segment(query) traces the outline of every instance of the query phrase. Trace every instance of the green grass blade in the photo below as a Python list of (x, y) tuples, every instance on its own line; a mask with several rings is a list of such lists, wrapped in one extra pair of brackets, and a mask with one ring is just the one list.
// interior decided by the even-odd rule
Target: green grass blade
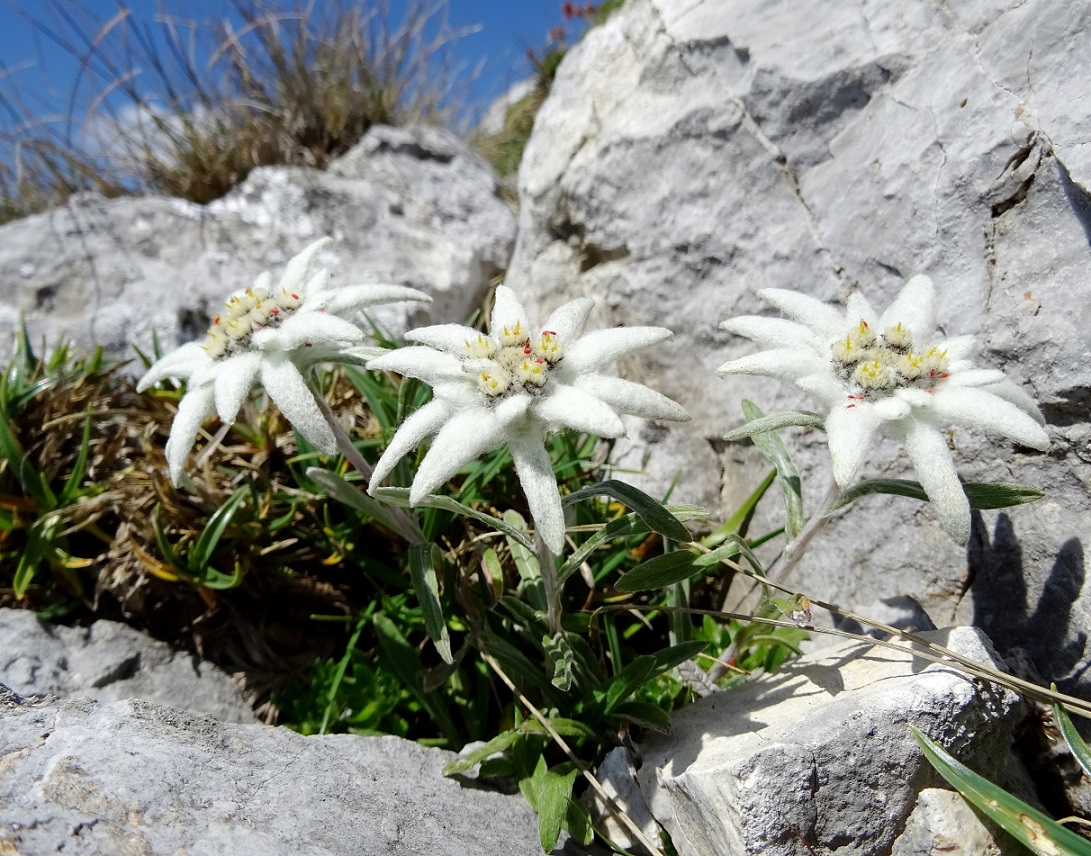
[(777, 479), (777, 470), (773, 469), (758, 486), (744, 501), (730, 518), (714, 532), (702, 539), (702, 544), (707, 547), (714, 547), (722, 542), (732, 534), (744, 534), (750, 518), (754, 510), (769, 488)]
[(345, 652), (334, 671), (327, 697), (318, 734), (326, 734), (336, 701), (336, 697), (353, 654), (355, 647), (371, 613), (370, 605), (368, 613), (359, 621), (347, 644)]
[(437, 570), (443, 566), (443, 556), (436, 544), (415, 544), (410, 546), (408, 556), (412, 582), (422, 610), (426, 630), (441, 658), (449, 665), (454, 663), (451, 647), (451, 642), (440, 599)]
[(926, 757), (936, 770), (972, 804), (1035, 853), (1051, 856), (1062, 853), (1072, 856), (1091, 856), (1091, 842), (1083, 838), (971, 770), (951, 756), (912, 725), (912, 731)]
[(22, 487), (26, 495), (38, 503), (43, 511), (51, 511), (57, 507), (55, 497), (43, 475), (34, 468), (12, 429), (9, 420), (0, 411), (0, 455), (6, 459), (12, 472)]
[(672, 540), (682, 542), (690, 540), (689, 532), (682, 523), (670, 513), (662, 503), (636, 488), (616, 480), (608, 480), (582, 489), (563, 497), (562, 504), (566, 506), (589, 498), (606, 495), (622, 503), (637, 513), (651, 529)]
[[(779, 483), (783, 494), (786, 516), (785, 529), (790, 542), (801, 531), (805, 523), (802, 500), (800, 475), (788, 451), (780, 437), (772, 429), (752, 434), (751, 439), (755, 445), (776, 468)], [(762, 419), (765, 414), (752, 402), (745, 399), (742, 403), (742, 410), (749, 423)]]
[[(1087, 775), (1091, 776), (1091, 751), (1076, 729), (1071, 719), (1059, 702), (1053, 701), (1053, 711), (1055, 720), (1066, 743), (1076, 759)], [(1053, 692), (1057, 691), (1056, 683), (1050, 685)]]
[(87, 409), (80, 449), (72, 471), (62, 490), (59, 500), (59, 507), (65, 507), (73, 502), (81, 486), (86, 472), (89, 455), (89, 445), (92, 422), (92, 410), (90, 402)]
[(191, 574), (196, 576), (209, 566), (214, 552), (237, 510), (249, 491), (247, 487), (240, 487), (233, 494), (210, 518), (189, 555), (188, 563)]

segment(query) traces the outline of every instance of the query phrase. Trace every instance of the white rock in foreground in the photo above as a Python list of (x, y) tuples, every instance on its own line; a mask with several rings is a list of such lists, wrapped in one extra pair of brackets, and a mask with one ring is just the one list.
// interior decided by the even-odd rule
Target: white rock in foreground
[(101, 619), (84, 628), (48, 624), (28, 610), (0, 609), (0, 682), (20, 695), (85, 696), (101, 701), (137, 698), (212, 716), (225, 722), (252, 723), (256, 717), (226, 673), (216, 666), (189, 653), (176, 650), (124, 624)]
[[(647, 741), (638, 778), (653, 815), (669, 831), (680, 856), (796, 856), (807, 851), (872, 856), (889, 853), (922, 788), (941, 782), (921, 753), (908, 727), (914, 725), (988, 778), (1003, 770), (1019, 705), (1014, 693), (971, 679), (952, 668), (884, 648), (845, 642), (801, 659), (742, 687), (708, 696), (680, 712), (673, 720), (673, 734)], [(995, 665), (991, 647), (976, 628), (955, 628), (921, 635), (983, 664)]]
[(203, 856), (388, 856), (392, 854), (458, 854), (462, 856), (536, 856), (541, 853), (534, 814), (520, 796), (462, 787), (440, 771), (455, 755), (392, 737), (366, 738), (347, 735), (304, 737), (288, 730), (259, 725), (235, 725), (138, 700), (103, 703), (74, 698), (59, 706), (51, 703), (28, 704), (0, 686), (0, 804), (4, 821), (0, 828), (0, 853), (37, 854), (64, 852), (92, 856), (192, 854)]

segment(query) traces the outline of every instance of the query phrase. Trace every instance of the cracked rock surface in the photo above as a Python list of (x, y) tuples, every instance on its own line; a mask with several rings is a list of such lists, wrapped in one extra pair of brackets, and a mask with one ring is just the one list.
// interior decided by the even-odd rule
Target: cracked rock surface
[[(875, 306), (885, 306), (913, 273), (927, 273), (937, 284), (943, 332), (977, 336), (980, 367), (999, 368), (1041, 402), (1054, 448), (1044, 455), (959, 429), (950, 435), (960, 472), (967, 481), (1012, 481), (1035, 485), (1048, 495), (1035, 504), (979, 516), (968, 553), (948, 540), (928, 508), (906, 499), (873, 496), (823, 531), (791, 579), (801, 590), (846, 606), (908, 594), (918, 599), (940, 627), (958, 620), (985, 628), (1003, 652), (1024, 646), (1044, 678), (1088, 691), (1085, 627), (1091, 622), (1091, 598), (1085, 592), (1085, 543), (1091, 534), (1091, 374), (1087, 327), (1091, 262), (1091, 101), (1085, 95), (1091, 6), (1055, 0), (826, 1), (818, 0), (632, 0), (571, 51), (539, 116), (520, 171), (520, 227), (508, 280), (534, 317), (577, 295), (597, 300), (595, 324), (660, 324), (676, 331), (673, 341), (620, 367), (623, 372), (678, 399), (695, 421), (669, 430), (632, 421), (630, 437), (614, 450), (618, 465), (647, 472), (636, 483), (658, 496), (682, 473), (672, 499), (705, 504), (729, 515), (757, 484), (767, 466), (747, 444), (725, 444), (718, 438), (742, 421), (739, 400), (749, 397), (766, 412), (812, 406), (793, 390), (763, 378), (716, 378), (716, 367), (755, 348), (717, 328), (729, 316), (768, 312), (754, 292), (763, 287), (790, 288), (833, 302), (860, 288)], [(820, 432), (783, 431), (802, 474), (808, 510), (826, 494), (831, 468)], [(913, 478), (912, 468), (895, 443), (877, 442), (861, 477)], [(752, 532), (779, 527), (779, 509), (767, 501)]]
[(28, 610), (0, 609), (0, 683), (23, 696), (83, 696), (102, 701), (138, 698), (216, 717), (226, 722), (251, 723), (256, 719), (249, 705), (240, 696), (230, 677), (215, 665), (150, 638), (132, 627), (108, 620), (99, 620), (87, 627), (69, 627), (42, 622)]
[[(904, 653), (847, 641), (794, 661), (776, 673), (731, 690), (711, 694), (673, 716), (673, 734), (651, 739), (642, 746), (643, 764), (637, 779), (654, 816), (667, 827), (680, 856), (736, 855), (789, 856), (811, 852), (878, 856), (891, 853), (891, 845), (904, 829), (921, 789), (943, 784), (920, 751), (908, 727), (912, 724), (983, 775), (1000, 781), (1021, 707), (1016, 694), (969, 678), (960, 672)], [(996, 665), (991, 647), (977, 628), (927, 632), (922, 636), (983, 664)]]
[(454, 753), (427, 748), (393, 737), (365, 738), (348, 735), (305, 737), (283, 728), (233, 724), (136, 699), (102, 703), (85, 699), (29, 702), (0, 685), (0, 852), (33, 855), (59, 852), (103, 856), (186, 853), (204, 856), (397, 856), (401, 854), (456, 853), (468, 856), (529, 856), (540, 853), (535, 816), (522, 797), (463, 786), (440, 773)]
[(230, 194), (205, 206), (163, 197), (105, 199), (97, 194), (80, 194), (64, 206), (0, 226), (0, 268), (5, 274), (0, 319), (0, 339), (8, 340), (24, 314), (35, 346), (44, 338), (51, 345), (62, 332), (86, 348), (101, 344), (109, 356), (131, 358), (133, 343), (148, 354), (154, 329), (165, 350), (203, 335), (230, 292), (250, 286), (258, 272), (271, 269), (277, 277), (285, 261), (325, 234), (337, 241), (319, 259), (334, 274), (333, 287), (378, 282), (412, 286), (434, 296), (430, 309), (404, 303), (376, 309), (370, 314), (395, 334), (414, 324), (466, 319), (480, 304), (490, 280), (508, 264), (516, 224), (510, 208), (496, 197), (496, 180), (491, 168), (450, 133), (430, 128), (376, 127), (326, 171), (302, 167), (258, 167)]

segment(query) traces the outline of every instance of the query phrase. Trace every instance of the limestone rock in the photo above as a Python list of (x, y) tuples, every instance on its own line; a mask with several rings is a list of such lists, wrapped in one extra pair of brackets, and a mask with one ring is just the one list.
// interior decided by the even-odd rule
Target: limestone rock
[[(687, 426), (637, 426), (616, 450), (618, 465), (647, 471), (637, 484), (660, 496), (680, 473), (672, 498), (734, 511), (768, 466), (747, 444), (724, 444), (721, 436), (742, 421), (739, 399), (751, 398), (767, 413), (811, 404), (786, 387), (763, 378), (716, 378), (716, 367), (755, 348), (717, 328), (729, 316), (767, 311), (754, 294), (761, 287), (793, 288), (833, 302), (860, 288), (876, 306), (885, 306), (910, 275), (925, 272), (937, 283), (944, 332), (978, 336), (980, 366), (1000, 368), (1041, 401), (1054, 447), (1047, 456), (959, 429), (951, 435), (961, 473), (969, 481), (1016, 481), (1042, 487), (1048, 498), (1031, 506), (981, 514), (968, 555), (946, 537), (929, 509), (905, 498), (869, 497), (822, 532), (791, 582), (816, 597), (845, 604), (911, 594), (941, 626), (955, 620), (983, 625), (1002, 648), (1025, 646), (1046, 678), (1088, 687), (1085, 627), (1091, 622), (1091, 595), (1086, 594), (1084, 544), (1091, 533), (1091, 371), (1084, 318), (1091, 312), (1091, 146), (1079, 129), (1091, 126), (1091, 102), (1076, 91), (1089, 70), (1085, 46), (1091, 7), (1052, 0), (947, 3), (730, 0), (632, 0), (569, 52), (536, 122), (520, 173), (520, 228), (508, 280), (535, 318), (577, 295), (597, 300), (595, 324), (659, 324), (675, 330), (674, 340), (619, 369), (680, 401), (695, 417)], [(814, 510), (830, 481), (829, 457), (821, 433), (792, 430), (783, 434), (801, 470), (808, 510)], [(896, 443), (877, 443), (861, 477), (912, 477), (912, 468)], [(774, 503), (766, 502), (751, 531), (770, 531), (783, 522)]]
[(126, 625), (102, 619), (85, 628), (50, 625), (26, 610), (0, 609), (0, 682), (21, 695), (83, 696), (102, 701), (138, 698), (212, 716), (225, 722), (252, 723), (256, 719), (249, 705), (241, 697), (228, 675), (212, 664), (153, 639)]
[[(808, 851), (874, 856), (887, 853), (905, 823), (921, 789), (941, 782), (921, 753), (908, 727), (914, 725), (988, 778), (1004, 771), (1019, 707), (1015, 694), (971, 679), (956, 670), (884, 648), (847, 642), (818, 651), (741, 687), (707, 696), (674, 716), (672, 734), (647, 740), (638, 778), (654, 817), (668, 829), (680, 856), (747, 853), (753, 856), (801, 856)], [(957, 628), (922, 635), (977, 661), (994, 666), (991, 647), (978, 629)]]
[(190, 853), (211, 856), (387, 856), (391, 854), (457, 853), (466, 856), (533, 856), (540, 853), (535, 815), (521, 797), (464, 787), (440, 774), (454, 754), (391, 737), (365, 738), (348, 735), (304, 737), (286, 729), (228, 723), (144, 701), (131, 700), (102, 703), (76, 698), (61, 704), (27, 703), (0, 688), (0, 797), (4, 822), (0, 829), (0, 851), (30, 855), (60, 852), (101, 855)]
[[(1003, 856), (1005, 852), (1015, 853), (1023, 848), (991, 823), (986, 825), (963, 798), (957, 792), (929, 787), (920, 793), (904, 830), (895, 841), (890, 856), (932, 856), (938, 852), (949, 856)], [(1002, 849), (998, 840), (1004, 843), (1009, 849)]]
[(249, 286), (260, 270), (275, 270), (316, 238), (329, 234), (337, 242), (319, 258), (334, 273), (334, 286), (387, 281), (419, 288), (436, 299), (430, 309), (408, 304), (375, 309), (374, 316), (396, 334), (411, 324), (464, 319), (478, 306), (491, 279), (506, 267), (514, 235), (514, 216), (495, 194), (496, 182), (490, 168), (449, 133), (433, 129), (376, 127), (327, 171), (298, 167), (257, 168), (231, 194), (206, 206), (160, 197), (105, 199), (93, 194), (78, 195), (68, 205), (0, 227), (0, 269), (5, 270), (4, 305), (0, 307), (0, 341), (7, 341), (24, 314), (35, 345), (43, 338), (50, 344), (63, 332), (85, 347), (102, 344), (110, 356), (132, 357), (132, 343), (147, 351), (154, 329), (166, 349), (203, 334), (231, 291)]

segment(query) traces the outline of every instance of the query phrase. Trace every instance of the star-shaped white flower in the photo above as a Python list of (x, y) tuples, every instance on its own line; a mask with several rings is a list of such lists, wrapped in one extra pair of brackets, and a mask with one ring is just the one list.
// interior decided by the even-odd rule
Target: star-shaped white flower
[(395, 285), (365, 285), (329, 290), (330, 271), (314, 267), (318, 255), (333, 241), (323, 237), (290, 260), (278, 284), (273, 288), (271, 273), (261, 273), (251, 288), (231, 295), (222, 314), (215, 318), (205, 340), (186, 343), (157, 361), (139, 381), (139, 392), (167, 378), (187, 379), (187, 389), (171, 427), (166, 451), (172, 482), (179, 483), (186, 460), (204, 421), (215, 411), (225, 424), (232, 423), (254, 385), (260, 383), (287, 419), (319, 450), (330, 454), (336, 449), (336, 440), (309, 387), (305, 375), (317, 364), (327, 362), (361, 362), (378, 351), (360, 347), (366, 335), (354, 324), (340, 316), (377, 304), (408, 300), (431, 301), (428, 296), (412, 288)]
[(771, 348), (722, 365), (719, 374), (758, 374), (789, 382), (826, 407), (825, 423), (834, 477), (839, 487), (847, 488), (861, 467), (875, 431), (882, 427), (903, 441), (919, 480), (946, 531), (962, 545), (970, 535), (970, 509), (947, 445), (946, 427), (953, 423), (999, 434), (1023, 445), (1042, 450), (1049, 447), (1043, 419), (1034, 401), (996, 370), (974, 368), (969, 358), (975, 346), (971, 336), (942, 339), (936, 335), (935, 289), (928, 276), (911, 277), (891, 306), (879, 316), (858, 291), (849, 298), (846, 314), (811, 297), (789, 290), (765, 289), (757, 294), (794, 320), (746, 316), (725, 321), (721, 327)]
[(446, 324), (408, 331), (405, 340), (421, 344), (400, 349), (368, 363), (368, 369), (390, 371), (422, 380), (433, 387), (435, 397), (403, 422), (376, 466), (369, 488), (373, 491), (403, 456), (429, 437), (435, 437), (410, 487), (410, 503), (417, 504), (473, 459), (507, 443), (539, 535), (554, 554), (564, 549), (564, 524), (560, 495), (545, 444), (547, 433), (566, 428), (610, 438), (625, 434), (619, 413), (651, 419), (685, 421), (691, 418), (680, 405), (643, 385), (598, 373), (609, 363), (632, 352), (663, 342), (673, 334), (659, 327), (611, 328), (578, 335), (594, 303), (588, 298), (577, 299), (559, 307), (539, 330), (532, 330), (522, 306), (508, 287), (497, 288), (489, 336), (462, 325)]

